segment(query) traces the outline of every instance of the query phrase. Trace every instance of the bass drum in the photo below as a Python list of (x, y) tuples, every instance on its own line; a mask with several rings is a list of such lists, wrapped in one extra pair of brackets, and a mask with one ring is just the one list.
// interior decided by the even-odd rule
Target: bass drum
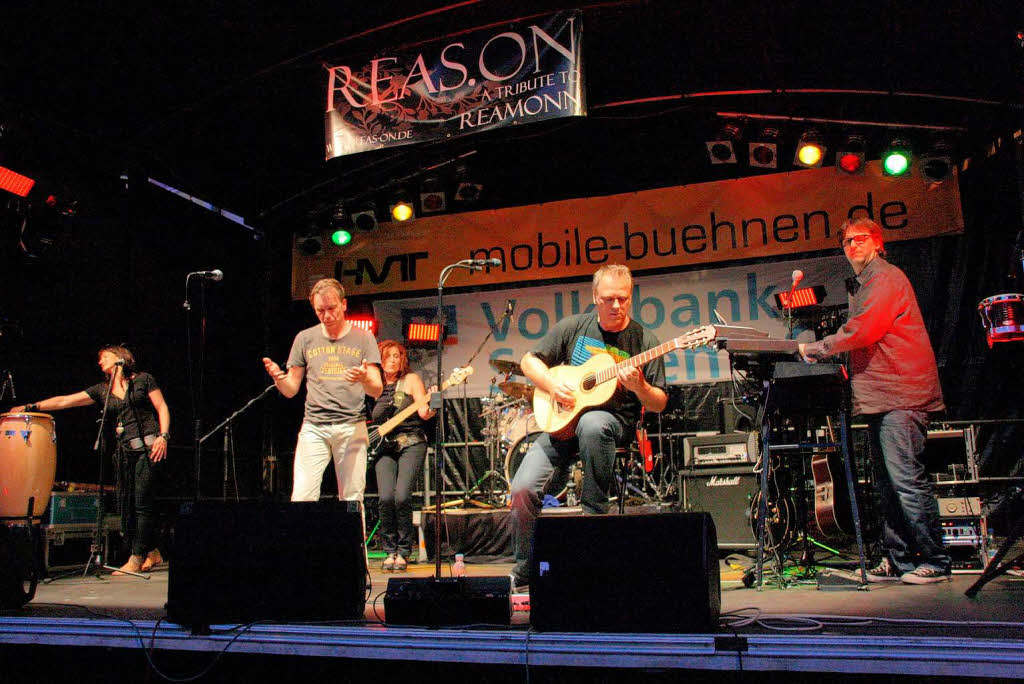
[[(554, 471), (542, 490), (542, 496), (551, 495), (567, 506), (578, 506), (582, 495), (583, 467), (581, 461), (576, 461), (570, 468)], [(513, 444), (506, 452), (504, 465), (505, 475), (510, 487), (514, 477), (524, 459), (526, 454), (533, 442), (542, 435), (542, 431), (528, 433)]]

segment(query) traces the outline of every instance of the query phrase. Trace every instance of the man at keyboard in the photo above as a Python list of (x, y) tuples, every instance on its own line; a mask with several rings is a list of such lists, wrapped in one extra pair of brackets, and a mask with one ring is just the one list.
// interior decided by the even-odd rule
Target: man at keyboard
[(882, 510), (882, 559), (868, 574), (868, 581), (925, 584), (950, 580), (950, 558), (943, 547), (937, 500), (922, 461), (930, 413), (944, 408), (935, 357), (912, 286), (903, 271), (886, 261), (881, 227), (871, 219), (862, 218), (845, 222), (839, 231), (840, 244), (856, 275), (847, 281), (849, 293), (849, 318), (836, 333), (817, 342), (799, 344), (800, 353), (808, 363), (849, 351), (854, 415), (862, 415), (868, 422), (875, 484), (880, 497)]

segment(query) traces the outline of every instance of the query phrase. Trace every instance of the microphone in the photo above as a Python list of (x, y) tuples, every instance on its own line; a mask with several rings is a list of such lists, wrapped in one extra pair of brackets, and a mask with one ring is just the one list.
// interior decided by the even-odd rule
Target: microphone
[(792, 272), (792, 283), (786, 301), (786, 305), (788, 309), (792, 310), (793, 306), (792, 297), (798, 283), (803, 279), (804, 275), (801, 270), (797, 269)]
[(126, 362), (122, 359), (121, 358), (112, 365), (117, 366), (125, 366)]
[(502, 261), (497, 258), (492, 258), (488, 259), (470, 259), (465, 261), (470, 265), (477, 267), (492, 266), (496, 267), (502, 265)]
[(221, 281), (225, 275), (221, 269), (216, 269), (211, 271), (204, 271), (192, 272), (187, 275), (192, 276), (196, 276), (214, 281)]

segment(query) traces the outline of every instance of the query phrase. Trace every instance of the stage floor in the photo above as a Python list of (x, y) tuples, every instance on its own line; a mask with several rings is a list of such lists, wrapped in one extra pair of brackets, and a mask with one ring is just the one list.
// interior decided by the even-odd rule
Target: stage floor
[[(210, 636), (195, 636), (179, 626), (163, 621), (168, 579), (166, 565), (149, 578), (74, 576), (39, 585), (35, 599), (20, 610), (0, 611), (0, 644), (5, 651), (20, 645), (86, 647), (344, 658), (362, 661), (375, 659), (506, 666), (674, 670), (832, 672), (1024, 679), (1024, 579), (1006, 575), (991, 582), (972, 600), (963, 595), (978, 575), (955, 575), (952, 582), (921, 586), (873, 584), (866, 590), (820, 591), (813, 580), (781, 588), (770, 579), (761, 590), (744, 587), (739, 572), (723, 564), (722, 597), (723, 628), (712, 634), (541, 633), (529, 628), (528, 595), (514, 595), (511, 627), (434, 629), (386, 626), (383, 599), (389, 577), (431, 577), (435, 570), (434, 564), (412, 564), (406, 574), (383, 574), (376, 559), (371, 559), (371, 587), (362, 622), (293, 624), (260, 623), (239, 628), (215, 626)], [(512, 567), (509, 563), (468, 564), (469, 576), (505, 576)]]

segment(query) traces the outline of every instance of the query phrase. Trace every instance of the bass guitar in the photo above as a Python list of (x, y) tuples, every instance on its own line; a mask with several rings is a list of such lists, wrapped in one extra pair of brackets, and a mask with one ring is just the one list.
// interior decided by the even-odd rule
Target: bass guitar
[(610, 354), (596, 354), (579, 366), (559, 365), (549, 369), (556, 383), (566, 382), (572, 389), (576, 404), (571, 408), (566, 408), (557, 402), (552, 395), (538, 387), (534, 389), (533, 405), (535, 421), (540, 429), (562, 440), (571, 436), (581, 413), (588, 409), (600, 406), (611, 398), (617, 386), (617, 373), (619, 368), (639, 367), (672, 351), (699, 347), (714, 342), (716, 332), (712, 326), (703, 326), (623, 361), (619, 362)]
[[(371, 451), (375, 451), (386, 441), (386, 436), (421, 408), (429, 404), (431, 395), (427, 394), (421, 399), (411, 404), (380, 425), (371, 426), (368, 430), (368, 446)], [(440, 388), (441, 392), (450, 387), (465, 382), (474, 371), (472, 367), (468, 366), (464, 368), (456, 368)]]

